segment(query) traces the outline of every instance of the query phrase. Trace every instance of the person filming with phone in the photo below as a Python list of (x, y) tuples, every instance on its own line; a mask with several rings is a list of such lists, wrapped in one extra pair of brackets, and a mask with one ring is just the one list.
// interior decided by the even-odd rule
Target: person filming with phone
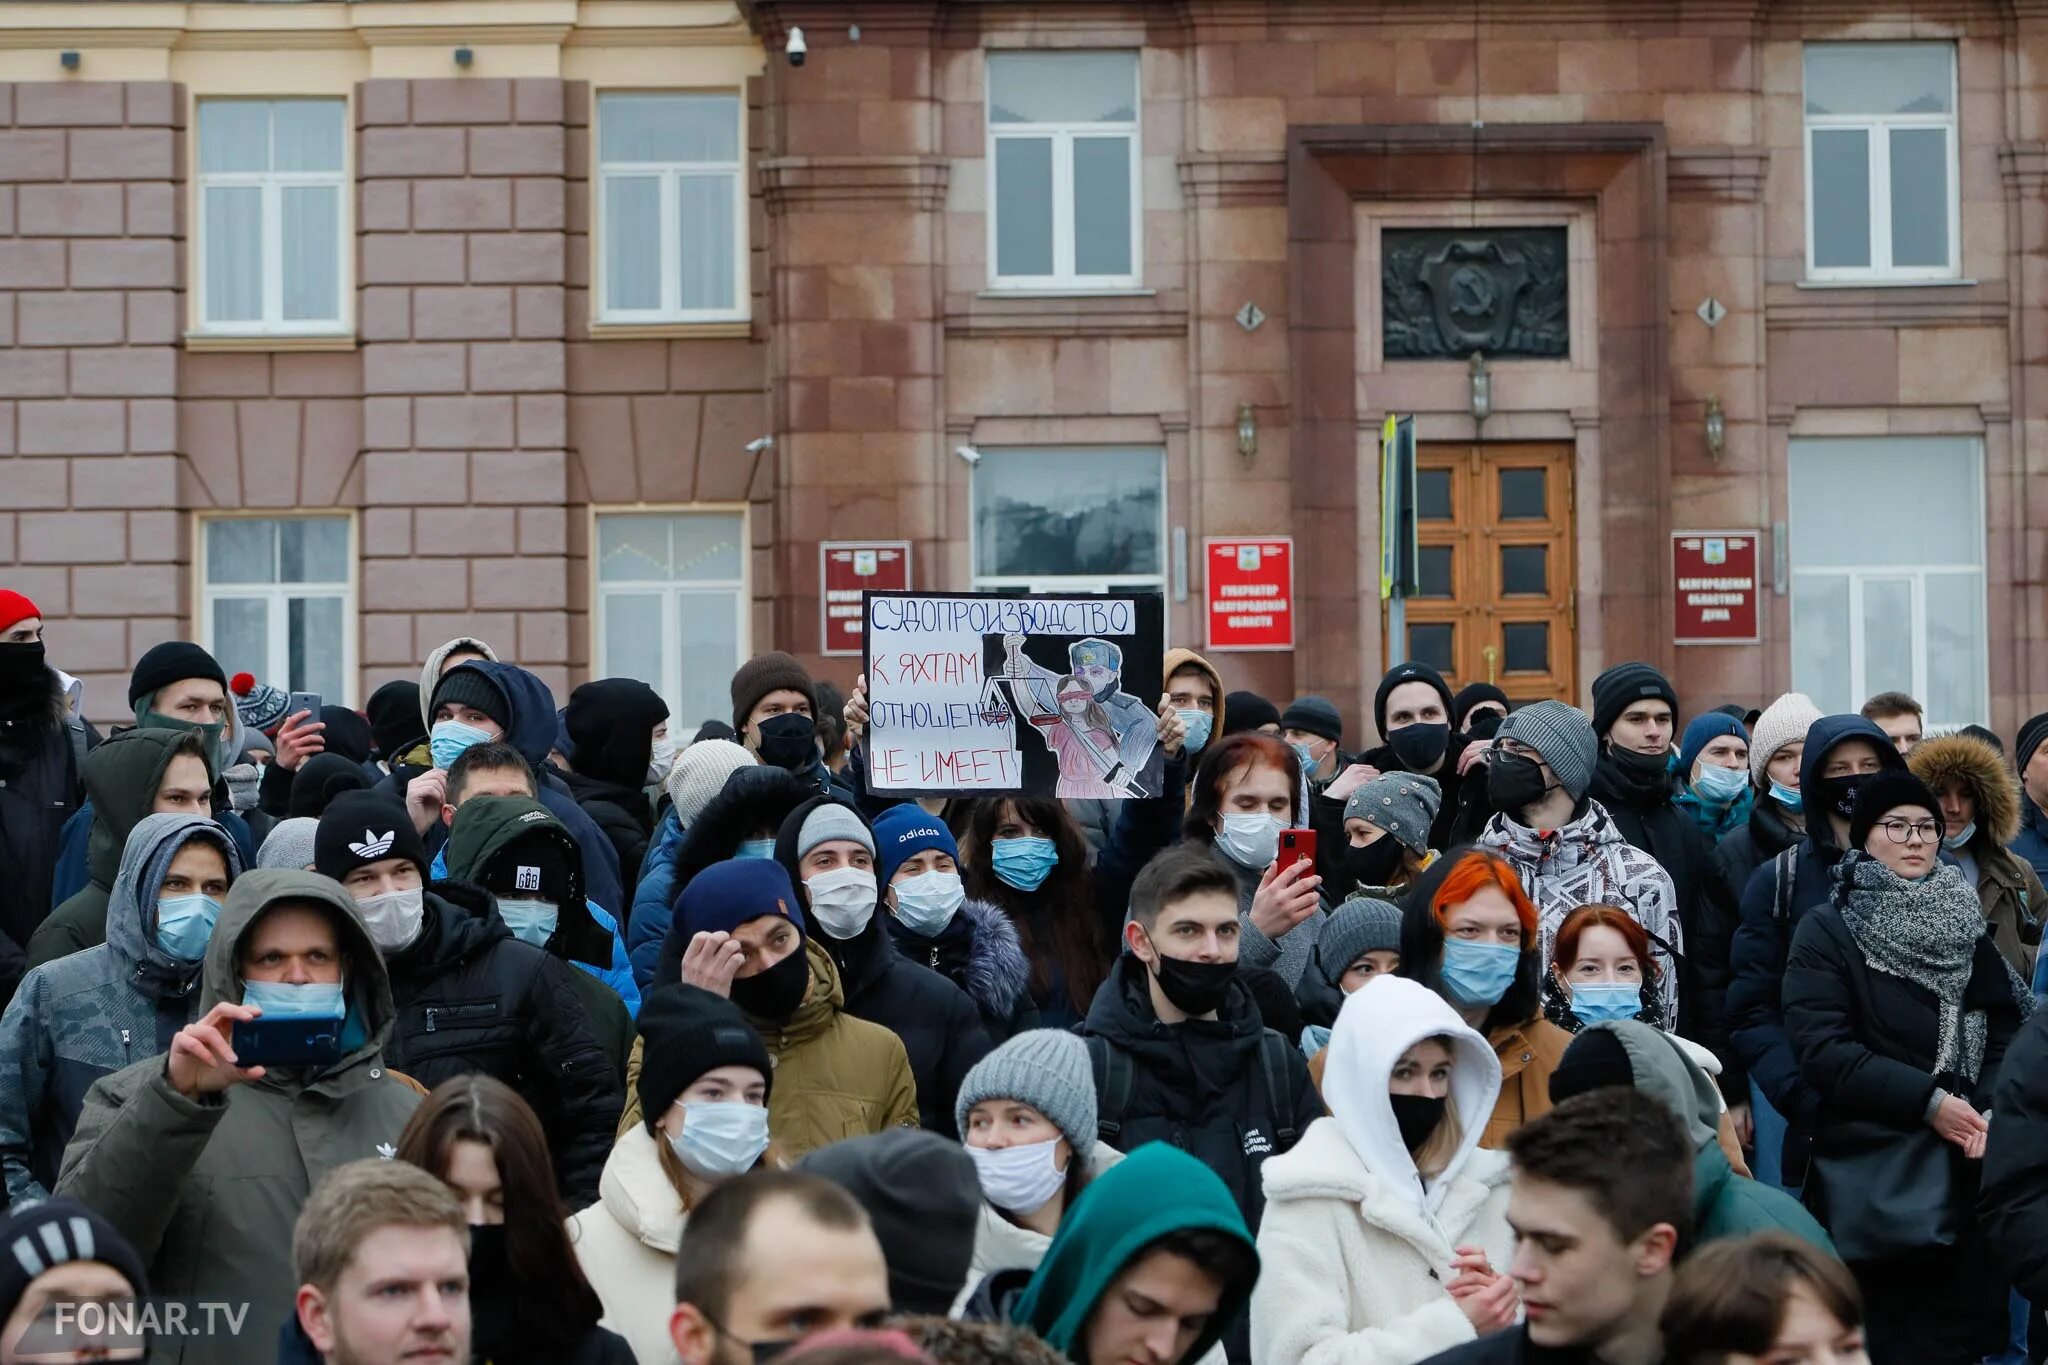
[(148, 1262), (150, 1282), (160, 1294), (249, 1306), (235, 1334), (171, 1337), (157, 1343), (157, 1360), (225, 1365), (269, 1365), (293, 1301), (291, 1222), (323, 1174), (351, 1160), (390, 1154), (421, 1095), (416, 1087), (387, 1070), (382, 1052), (395, 1014), (386, 969), (349, 893), (328, 877), (296, 871), (262, 869), (236, 881), (221, 909), (205, 957), (199, 1019), (176, 1034), (167, 1055), (135, 1063), (93, 1083), (60, 1170), (56, 1193), (78, 1198), (109, 1219)]

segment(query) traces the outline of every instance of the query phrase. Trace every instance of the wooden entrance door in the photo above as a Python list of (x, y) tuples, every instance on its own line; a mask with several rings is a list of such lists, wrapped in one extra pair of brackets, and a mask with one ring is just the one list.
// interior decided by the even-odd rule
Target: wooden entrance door
[(1407, 601), (1408, 656), (1439, 668), (1454, 691), (1474, 681), (1492, 681), (1517, 704), (1545, 699), (1571, 702), (1575, 699), (1576, 599), (1573, 552), (1572, 448), (1564, 445), (1515, 444), (1429, 445), (1418, 452), (1419, 596)]

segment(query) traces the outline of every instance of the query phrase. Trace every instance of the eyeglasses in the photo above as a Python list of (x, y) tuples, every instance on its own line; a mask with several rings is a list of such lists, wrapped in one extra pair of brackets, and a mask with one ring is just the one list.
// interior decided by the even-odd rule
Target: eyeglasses
[(1909, 821), (1902, 819), (1890, 819), (1880, 823), (1879, 828), (1883, 829), (1890, 841), (1896, 844), (1906, 844), (1917, 840), (1921, 842), (1933, 842), (1941, 836), (1942, 824), (1932, 820)]

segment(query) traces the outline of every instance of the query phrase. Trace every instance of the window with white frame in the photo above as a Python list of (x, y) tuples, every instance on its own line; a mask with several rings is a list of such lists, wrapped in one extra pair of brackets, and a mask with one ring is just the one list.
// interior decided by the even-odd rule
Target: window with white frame
[[(1851, 712), (1879, 691), (1901, 690), (1922, 701), (1930, 727), (1982, 723), (1988, 716), (1983, 448), (1975, 438), (1895, 437), (1793, 441), (1789, 457), (1792, 683), (1829, 713)], [(1912, 516), (1898, 515), (1900, 494), (1911, 496)]]
[(1136, 53), (992, 53), (988, 58), (988, 247), (991, 283), (999, 287), (1025, 289), (1133, 287), (1139, 283), (1141, 204), (1138, 123), (1138, 62)]
[(346, 330), (351, 239), (344, 153), (346, 106), (342, 99), (206, 99), (198, 105), (198, 247), (196, 257), (201, 330), (237, 334), (319, 334)]
[(671, 708), (672, 726), (688, 734), (705, 719), (725, 719), (730, 711), (729, 679), (749, 654), (746, 517), (742, 511), (601, 513), (597, 518), (597, 652), (602, 676), (638, 678), (657, 690)]
[(741, 178), (741, 107), (737, 93), (620, 93), (598, 98), (600, 320), (620, 323), (735, 320), (746, 318), (746, 199)]
[(247, 672), (280, 690), (316, 692), (329, 704), (352, 704), (355, 629), (351, 566), (353, 561), (351, 521), (345, 516), (273, 518), (211, 518), (203, 520), (201, 631), (209, 650), (228, 673)]
[(1809, 43), (1804, 50), (1808, 271), (1811, 279), (1937, 279), (1957, 275), (1959, 224), (1956, 55), (1950, 43)]
[(972, 475), (974, 587), (983, 590), (1008, 589), (1042, 592), (1162, 591), (1165, 583), (1164, 454), (1156, 448), (1059, 448), (984, 449)]

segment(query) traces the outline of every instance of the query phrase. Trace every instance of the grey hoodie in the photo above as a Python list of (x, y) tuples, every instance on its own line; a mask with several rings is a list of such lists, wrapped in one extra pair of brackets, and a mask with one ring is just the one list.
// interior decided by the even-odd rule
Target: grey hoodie
[(426, 657), (420, 680), (420, 704), (422, 720), (430, 733), (433, 725), (431, 706), (434, 689), (442, 673), (444, 663), (450, 654), (459, 650), (477, 652), (490, 662), (498, 662), (498, 656), (488, 644), (472, 637), (456, 637), (436, 647)]
[(187, 814), (151, 814), (137, 824), (125, 844), (109, 899), (106, 942), (37, 967), (28, 973), (0, 1021), (0, 1158), (12, 1207), (46, 1197), (89, 1088), (97, 1079), (141, 1059), (165, 1053), (174, 1034), (195, 1017), (202, 964), (175, 959), (158, 945), (155, 934), (157, 893), (177, 852), (194, 839), (210, 843), (223, 852), (231, 881), (241, 870), (234, 842), (213, 820)]
[(1655, 1099), (1681, 1119), (1696, 1152), (1717, 1143), (1722, 1103), (1716, 1086), (1703, 1070), (1691, 1064), (1671, 1038), (1653, 1026), (1632, 1019), (1588, 1026), (1583, 1032), (1604, 1031), (1611, 1033), (1626, 1051), (1637, 1091)]

